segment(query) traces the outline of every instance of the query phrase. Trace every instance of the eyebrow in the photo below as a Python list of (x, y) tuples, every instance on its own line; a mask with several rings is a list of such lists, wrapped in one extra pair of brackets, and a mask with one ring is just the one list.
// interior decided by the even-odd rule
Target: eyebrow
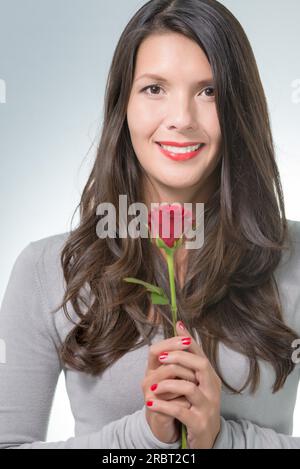
[[(158, 81), (162, 83), (168, 83), (168, 81), (167, 79), (156, 74), (148, 73), (142, 75), (135, 80), (135, 82), (140, 80), (144, 78), (150, 78)], [(211, 83), (215, 80), (211, 77), (212, 78), (209, 78), (201, 80), (195, 82), (195, 85), (201, 85), (201, 86), (206, 84)]]

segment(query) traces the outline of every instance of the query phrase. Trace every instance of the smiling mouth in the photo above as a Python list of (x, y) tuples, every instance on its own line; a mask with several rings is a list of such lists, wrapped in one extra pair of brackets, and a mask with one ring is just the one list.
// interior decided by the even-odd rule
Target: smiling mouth
[(201, 144), (193, 150), (191, 151), (184, 149), (179, 150), (177, 147), (175, 151), (175, 149), (173, 146), (171, 150), (171, 148), (162, 146), (159, 142), (156, 142), (160, 150), (163, 154), (165, 156), (174, 161), (185, 161), (197, 157), (206, 146), (206, 144)]

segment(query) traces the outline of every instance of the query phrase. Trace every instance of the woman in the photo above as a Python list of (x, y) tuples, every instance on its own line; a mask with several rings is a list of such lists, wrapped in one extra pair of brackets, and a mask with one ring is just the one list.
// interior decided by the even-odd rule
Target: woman
[[(276, 163), (266, 100), (252, 49), (240, 24), (226, 8), (215, 0), (153, 0), (146, 3), (132, 18), (122, 34), (113, 57), (106, 90), (104, 123), (96, 160), (82, 195), (79, 226), (72, 231), (30, 243), (19, 256), (14, 266), (1, 309), (0, 329), (7, 346), (7, 364), (0, 366), (0, 442), (2, 448), (180, 448), (180, 425), (186, 425), (189, 448), (300, 448), (300, 438), (290, 437), (299, 376), (293, 352), (300, 330), (299, 290), (300, 262), (300, 224), (286, 220), (280, 179)], [(174, 202), (205, 203), (205, 243), (201, 249), (189, 251), (183, 247), (176, 257), (178, 304), (177, 336), (173, 337), (169, 308), (165, 306), (152, 307), (146, 291), (122, 280), (134, 276), (169, 290), (166, 265), (155, 244), (141, 238), (99, 237), (96, 232), (98, 204), (105, 202), (113, 204), (118, 211), (119, 194), (127, 195), (128, 203)], [(52, 400), (58, 377), (63, 368), (76, 425), (75, 437), (62, 442), (44, 443)]]

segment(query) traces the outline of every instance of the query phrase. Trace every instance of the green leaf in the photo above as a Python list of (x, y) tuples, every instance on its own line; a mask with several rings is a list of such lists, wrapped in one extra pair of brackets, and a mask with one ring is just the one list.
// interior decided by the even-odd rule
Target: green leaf
[(161, 295), (165, 295), (165, 294), (162, 288), (159, 287), (143, 281), (138, 279), (132, 278), (123, 278), (124, 281), (128, 283), (139, 284), (143, 286), (150, 292), (157, 293), (155, 294)]
[(170, 303), (168, 297), (164, 294), (165, 295), (160, 295), (156, 293), (152, 292), (151, 295), (151, 300), (152, 304), (161, 305), (169, 305)]

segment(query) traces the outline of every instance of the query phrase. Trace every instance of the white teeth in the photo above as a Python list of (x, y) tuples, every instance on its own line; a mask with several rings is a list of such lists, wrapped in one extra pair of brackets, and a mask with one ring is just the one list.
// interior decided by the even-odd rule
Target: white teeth
[(185, 147), (177, 147), (167, 146), (160, 144), (162, 148), (163, 148), (168, 151), (174, 153), (183, 154), (195, 151), (199, 149), (201, 149), (199, 148), (205, 144), (200, 144), (195, 146)]

